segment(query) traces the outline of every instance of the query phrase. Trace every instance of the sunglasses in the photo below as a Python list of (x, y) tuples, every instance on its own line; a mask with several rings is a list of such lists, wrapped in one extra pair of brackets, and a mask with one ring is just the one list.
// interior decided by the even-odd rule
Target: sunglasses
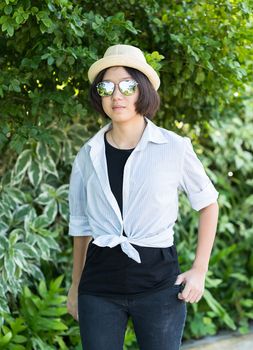
[(121, 93), (126, 96), (129, 96), (134, 94), (136, 90), (138, 83), (134, 80), (123, 80), (117, 84), (114, 83), (110, 81), (106, 81), (106, 80), (101, 82), (96, 85), (97, 91), (98, 93), (101, 97), (110, 96), (112, 95), (115, 89), (116, 85), (118, 86)]

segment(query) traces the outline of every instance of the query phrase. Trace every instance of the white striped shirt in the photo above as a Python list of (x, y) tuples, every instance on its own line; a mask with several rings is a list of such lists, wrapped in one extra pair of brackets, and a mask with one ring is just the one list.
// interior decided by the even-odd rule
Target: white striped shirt
[[(217, 201), (218, 193), (206, 173), (202, 164), (195, 154), (189, 138), (180, 136), (173, 132), (157, 126), (148, 118), (144, 117), (147, 123), (141, 138), (137, 145), (128, 158), (124, 167), (122, 193), (123, 205), (122, 216), (116, 199), (111, 190), (108, 177), (104, 139), (104, 133), (112, 127), (111, 122), (104, 126), (90, 139), (85, 143), (78, 153), (73, 164), (70, 180), (69, 201), (70, 214), (69, 227), (69, 235), (76, 236), (92, 236), (94, 239), (93, 243), (101, 247), (113, 247), (120, 244), (122, 250), (131, 258), (140, 263), (139, 253), (131, 244), (148, 247), (168, 247), (173, 245), (173, 229), (178, 213), (178, 194), (181, 189), (185, 192), (193, 209), (197, 211)], [(122, 234), (124, 229), (126, 236)]]

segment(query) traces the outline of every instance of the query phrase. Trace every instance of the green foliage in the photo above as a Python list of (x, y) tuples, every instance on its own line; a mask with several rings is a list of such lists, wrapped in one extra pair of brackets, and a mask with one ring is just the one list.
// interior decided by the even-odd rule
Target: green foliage
[(21, 350), (38, 349), (42, 350), (47, 349), (58, 349), (67, 350), (68, 348), (64, 341), (63, 337), (68, 327), (63, 321), (61, 317), (67, 313), (66, 306), (66, 295), (62, 295), (65, 289), (60, 287), (64, 276), (60, 276), (56, 279), (51, 281), (48, 288), (44, 280), (41, 280), (39, 284), (36, 285), (36, 295), (31, 291), (29, 287), (25, 286), (23, 288), (19, 298), (20, 306), (19, 311), (20, 317), (13, 317), (8, 314), (4, 315), (4, 321), (0, 328), (0, 341), (1, 349), (16, 350)]
[[(250, 1), (179, 1), (131, 0), (127, 2), (48, 0), (37, 2), (30, 0), (5, 0), (0, 3), (0, 48), (1, 52), (0, 97), (0, 147), (1, 151), (0, 170), (0, 311), (2, 318), (0, 325), (0, 347), (4, 349), (81, 349), (78, 326), (67, 314), (64, 306), (71, 275), (72, 245), (67, 233), (68, 209), (67, 200), (69, 176), (74, 156), (85, 141), (105, 123), (91, 110), (88, 100), (88, 86), (87, 69), (112, 44), (123, 43), (136, 45), (144, 51), (147, 60), (159, 73), (161, 80), (161, 109), (155, 119), (157, 124), (192, 138), (196, 150), (219, 191), (220, 219), (217, 238), (210, 264), (204, 298), (196, 305), (189, 305), (185, 338), (199, 337), (214, 333), (223, 328), (238, 329), (243, 333), (247, 332), (249, 322), (252, 318), (253, 265), (252, 242), (252, 163), (252, 121), (252, 105), (247, 100), (251, 93), (246, 86), (252, 84), (252, 5)], [(186, 199), (183, 195), (180, 200), (180, 213), (176, 235), (182, 271), (189, 268), (194, 258), (194, 248), (196, 244), (197, 214), (191, 210)], [(138, 349), (132, 324), (129, 320), (124, 349)], [(61, 287), (62, 277), (56, 278), (64, 273), (67, 282)]]
[[(209, 169), (209, 175), (215, 183), (220, 192), (219, 201), (220, 207), (219, 222), (216, 241), (210, 262), (208, 276), (206, 282), (206, 291), (202, 301), (198, 304), (190, 307), (185, 335), (186, 338), (203, 336), (207, 334), (214, 334), (223, 326), (233, 329), (239, 328), (240, 332), (247, 332), (249, 328), (249, 323), (253, 318), (251, 297), (253, 290), (253, 264), (252, 243), (253, 239), (252, 218), (253, 209), (252, 194), (253, 183), (251, 177), (253, 170), (253, 132), (252, 103), (249, 112), (243, 115), (237, 115), (219, 122), (211, 121), (209, 125), (209, 138), (202, 139), (201, 146), (198, 142), (195, 147), (202, 161)], [(181, 253), (180, 257), (182, 270), (189, 268), (194, 257), (192, 247), (196, 245), (196, 214), (192, 213), (183, 196), (181, 200), (180, 217), (177, 229), (178, 249)], [(199, 138), (203, 131), (196, 127), (190, 132)]]
[(138, 348), (138, 346), (135, 334), (133, 327), (133, 323), (131, 317), (128, 321), (128, 326), (125, 334), (124, 343), (124, 350), (137, 350)]
[(65, 174), (70, 171), (70, 166), (78, 149), (88, 134), (83, 126), (76, 124), (68, 127), (65, 132), (58, 128), (51, 129), (51, 135), (48, 143), (50, 147), (44, 142), (34, 142), (27, 143), (26, 148), (18, 156), (13, 167), (6, 172), (1, 183), (2, 188), (0, 206), (1, 210), (0, 239), (0, 264), (1, 278), (0, 297), (3, 302), (0, 307), (0, 311), (9, 311), (4, 297), (8, 291), (15, 296), (20, 292), (23, 285), (29, 281), (30, 276), (38, 280), (44, 276), (41, 266), (43, 261), (52, 263), (56, 267), (60, 252), (60, 236), (67, 225), (68, 215), (68, 206), (67, 202), (68, 190), (68, 184), (63, 183), (69, 179)]
[(25, 333), (27, 329), (27, 325), (25, 323), (24, 319), (20, 317), (16, 318), (11, 317), (10, 315), (6, 314), (5, 316), (5, 320), (4, 324), (1, 324), (0, 333), (0, 343), (1, 349), (16, 350), (24, 350), (26, 349), (24, 345), (27, 341), (28, 339)]
[(4, 54), (1, 59), (0, 97), (5, 98), (0, 102), (1, 114), (1, 131), (0, 142), (1, 148), (8, 145), (19, 153), (29, 139), (47, 142), (48, 128), (54, 120), (63, 127), (74, 118), (86, 122), (94, 113), (89, 106), (87, 92), (88, 88), (87, 69), (95, 59), (102, 56), (107, 46), (117, 43), (129, 43), (139, 46), (146, 54), (148, 61), (160, 72), (162, 82), (160, 91), (163, 107), (158, 117), (160, 123), (171, 127), (174, 119), (192, 123), (220, 117), (227, 106), (231, 109), (234, 99), (234, 92), (244, 88), (244, 83), (251, 79), (252, 61), (248, 59), (252, 53), (252, 20), (250, 16), (252, 7), (249, 1), (221, 1), (212, 3), (204, 1), (179, 1), (175, 2), (147, 0), (126, 2), (118, 1), (110, 2), (101, 0), (98, 4), (88, 0), (75, 2), (50, 0), (35, 3), (30, 0), (2, 1), (0, 5), (0, 25), (2, 29), (0, 48)]
[[(69, 262), (71, 258), (69, 249), (71, 241), (62, 235), (66, 230), (68, 215), (67, 197), (69, 173), (75, 155), (85, 139), (90, 136), (85, 127), (77, 123), (63, 129), (52, 126), (47, 144), (43, 141), (32, 141), (27, 143), (24, 150), (17, 156), (13, 156), (12, 165), (1, 179), (0, 225), (0, 313), (6, 315), (11, 312), (20, 316), (31, 331), (33, 335), (28, 337), (32, 342), (31, 349), (67, 349), (63, 337), (69, 338), (77, 350), (80, 345), (79, 331), (70, 323), (69, 329), (62, 328), (63, 324), (60, 319), (66, 312), (62, 305), (66, 299), (66, 297), (54, 295), (61, 280), (50, 285), (48, 292), (43, 278), (49, 279), (60, 273), (70, 274)], [(15, 348), (15, 338), (4, 328), (2, 341)], [(40, 281), (38, 288), (39, 296), (35, 295), (28, 286), (35, 287), (35, 281)], [(18, 305), (11, 303), (12, 298), (18, 299)], [(59, 305), (53, 307), (54, 299)], [(27, 329), (23, 332), (27, 335)], [(35, 164), (39, 164), (38, 169)], [(37, 169), (34, 174), (33, 169)], [(54, 316), (53, 320), (49, 316)]]

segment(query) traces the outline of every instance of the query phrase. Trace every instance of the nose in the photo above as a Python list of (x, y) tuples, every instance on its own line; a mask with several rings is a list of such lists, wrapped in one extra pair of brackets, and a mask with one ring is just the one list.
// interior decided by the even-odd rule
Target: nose
[(115, 84), (115, 86), (112, 96), (113, 99), (122, 98), (123, 94), (121, 93), (119, 89), (118, 84)]

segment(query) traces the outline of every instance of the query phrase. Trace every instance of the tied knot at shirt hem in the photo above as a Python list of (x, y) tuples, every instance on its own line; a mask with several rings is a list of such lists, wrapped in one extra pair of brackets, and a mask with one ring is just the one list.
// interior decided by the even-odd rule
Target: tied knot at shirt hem
[(141, 261), (139, 253), (130, 243), (128, 239), (129, 238), (122, 235), (122, 236), (103, 235), (101, 236), (96, 238), (92, 243), (98, 245), (96, 246), (105, 247), (107, 246), (111, 248), (116, 246), (116, 245), (120, 244), (122, 250), (128, 257), (134, 259), (137, 263), (141, 263)]

